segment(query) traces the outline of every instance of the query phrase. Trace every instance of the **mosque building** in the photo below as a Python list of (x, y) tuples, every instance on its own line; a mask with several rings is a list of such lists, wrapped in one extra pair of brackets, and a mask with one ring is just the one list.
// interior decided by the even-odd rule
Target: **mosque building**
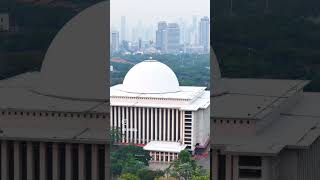
[(320, 102), (320, 93), (312, 92), (304, 92), (304, 87), (311, 81), (303, 80), (255, 79), (227, 78), (222, 78), (220, 72), (218, 63), (213, 51), (212, 54), (212, 67), (213, 71), (211, 79), (213, 89), (211, 93), (211, 174), (212, 180), (307, 180), (316, 180), (320, 179), (320, 114), (319, 110)]
[[(0, 81), (0, 171), (1, 180), (59, 180), (63, 179), (68, 180), (110, 180), (109, 148), (110, 144), (109, 133), (109, 92), (107, 71), (108, 63), (106, 57), (109, 57), (107, 50), (108, 45), (105, 41), (108, 37), (105, 32), (108, 32), (106, 9), (109, 9), (106, 2), (102, 2), (82, 12), (67, 23), (54, 39), (47, 52), (40, 72), (29, 72), (6, 79)], [(94, 29), (95, 33), (87, 34)]]
[(119, 129), (121, 136), (120, 143), (139, 145), (144, 146), (144, 149), (149, 151), (153, 161), (158, 162), (170, 162), (175, 159), (180, 151), (186, 149), (194, 153), (199, 149), (206, 147), (209, 141), (210, 133), (209, 125), (210, 117), (210, 94), (206, 87), (184, 86), (180, 86), (177, 78), (174, 72), (166, 65), (158, 61), (150, 59), (139, 63), (129, 70), (124, 79), (122, 84), (115, 85), (110, 88), (110, 124), (112, 128)]

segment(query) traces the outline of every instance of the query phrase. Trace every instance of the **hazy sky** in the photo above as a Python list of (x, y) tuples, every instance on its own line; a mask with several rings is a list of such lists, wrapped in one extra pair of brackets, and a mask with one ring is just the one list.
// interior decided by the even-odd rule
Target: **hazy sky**
[(130, 26), (134, 26), (138, 24), (140, 19), (144, 26), (149, 23), (153, 24), (161, 20), (174, 21), (179, 20), (177, 19), (182, 18), (190, 22), (191, 22), (193, 15), (202, 16), (210, 16), (210, 0), (111, 0), (111, 25), (119, 28), (121, 16), (127, 16), (127, 24)]

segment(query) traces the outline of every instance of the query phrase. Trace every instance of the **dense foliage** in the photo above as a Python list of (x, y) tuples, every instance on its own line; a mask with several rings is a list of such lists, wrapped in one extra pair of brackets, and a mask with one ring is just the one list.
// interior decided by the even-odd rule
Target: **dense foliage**
[(111, 170), (113, 177), (117, 177), (125, 173), (137, 174), (136, 173), (140, 170), (146, 168), (151, 157), (149, 155), (148, 151), (143, 150), (143, 148), (134, 146), (115, 146), (114, 145), (113, 150), (111, 153)]
[(173, 161), (166, 171), (166, 175), (170, 177), (174, 177), (180, 180), (209, 180), (209, 177), (203, 169), (198, 166), (196, 162), (192, 157), (190, 153), (186, 150), (182, 151), (181, 151), (177, 159)]

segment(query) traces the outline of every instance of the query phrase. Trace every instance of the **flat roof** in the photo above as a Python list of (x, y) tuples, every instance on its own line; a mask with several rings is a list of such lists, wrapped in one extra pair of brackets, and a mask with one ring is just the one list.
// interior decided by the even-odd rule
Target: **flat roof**
[(0, 109), (7, 110), (36, 111), (42, 111), (65, 112), (84, 112), (109, 113), (109, 101), (104, 102), (90, 101), (78, 100), (63, 98), (56, 97), (43, 95), (33, 91), (33, 86), (35, 88), (39, 73), (37, 72), (32, 72), (19, 75), (11, 78), (5, 79), (0, 81)]
[(152, 141), (143, 147), (144, 150), (151, 151), (164, 152), (168, 152), (179, 153), (187, 147), (187, 145), (182, 144), (178, 142), (159, 141), (158, 141)]
[(188, 102), (179, 103), (174, 101), (166, 100), (159, 100), (145, 101), (141, 99), (137, 98), (129, 99), (130, 100), (124, 99), (119, 100), (111, 98), (110, 106), (111, 105), (112, 106), (141, 107), (146, 107), (163, 108), (167, 108), (178, 109), (188, 111), (196, 111), (200, 109), (205, 109), (209, 107), (210, 105), (210, 92), (208, 91), (202, 91), (202, 93), (200, 94), (192, 100), (186, 101)]
[(181, 99), (181, 100), (185, 99), (190, 100), (194, 98), (203, 92), (206, 88), (206, 87), (186, 86), (180, 86), (180, 90), (182, 91), (170, 93), (159, 93), (151, 94), (135, 93), (125, 92), (121, 90), (121, 89), (123, 85), (121, 84), (117, 84), (119, 85), (112, 86), (110, 89), (110, 97), (124, 97), (143, 98), (155, 98), (174, 99)]
[(223, 94), (216, 96), (211, 96), (211, 117), (216, 118), (236, 118), (257, 119), (262, 118), (270, 112), (280, 104), (299, 90), (303, 88), (309, 81), (301, 80), (283, 80), (261, 79), (220, 79), (221, 83), (227, 88), (227, 91)]
[(85, 128), (81, 129), (77, 128), (72, 129), (70, 128), (65, 128), (60, 128), (1, 128), (0, 139), (3, 140), (32, 141), (40, 142), (38, 141), (47, 142), (63, 142), (78, 143), (103, 144), (107, 144), (111, 142), (110, 136), (107, 131), (108, 130), (102, 129), (97, 129)]
[[(275, 155), (287, 148), (299, 149), (308, 148), (320, 135), (320, 113), (319, 109), (320, 103), (320, 93), (316, 93), (302, 92), (300, 97), (297, 102), (293, 103), (291, 109), (285, 109), (285, 111), (280, 112), (279, 116), (274, 116), (272, 122), (267, 126), (251, 135), (238, 136), (232, 135), (221, 135), (213, 134), (211, 141), (211, 147), (214, 149), (219, 149), (225, 152), (237, 154), (268, 155)], [(220, 96), (211, 97), (212, 104), (211, 113), (211, 118), (221, 117), (244, 118), (262, 118), (267, 113), (278, 110), (277, 106), (284, 102), (287, 99), (305, 86), (310, 81), (290, 80), (285, 80), (241, 79), (228, 79), (228, 87), (232, 86), (231, 90), (227, 93)], [(251, 85), (243, 87), (236, 84), (247, 83), (251, 82)], [(272, 85), (272, 88), (263, 89), (264, 87)], [(247, 116), (249, 112), (252, 116)], [(237, 83), (232, 84), (233, 81)], [(259, 105), (260, 109), (257, 108)]]

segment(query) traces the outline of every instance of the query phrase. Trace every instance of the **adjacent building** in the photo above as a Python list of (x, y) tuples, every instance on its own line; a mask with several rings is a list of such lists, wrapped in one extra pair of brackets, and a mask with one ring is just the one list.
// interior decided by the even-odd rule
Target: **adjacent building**
[(9, 14), (7, 13), (0, 13), (0, 32), (3, 31), (9, 31), (10, 29), (10, 23)]
[(209, 47), (210, 39), (209, 34), (210, 36), (210, 24), (209, 19), (208, 17), (204, 17), (202, 18), (201, 18), (199, 26), (199, 43), (203, 48), (204, 52), (208, 53), (209, 51)]
[(111, 49), (112, 53), (119, 51), (120, 43), (119, 36), (119, 32), (117, 31), (112, 31), (111, 36)]
[(129, 40), (127, 38), (127, 25), (126, 18), (127, 17), (123, 16), (121, 18), (121, 35), (120, 33), (121, 42)]
[(180, 41), (180, 28), (178, 24), (176, 23), (168, 23), (167, 32), (167, 52), (170, 53), (179, 53), (180, 51), (181, 46)]
[(162, 21), (158, 23), (158, 28), (156, 32), (156, 48), (162, 52), (166, 52), (167, 50), (167, 23), (164, 21)]
[(316, 180), (320, 179), (320, 115), (319, 111), (320, 101), (320, 93), (304, 92), (304, 88), (310, 81), (304, 80), (251, 79), (221, 78), (217, 61), (212, 51), (212, 62), (214, 72), (212, 75), (211, 108), (211, 174), (213, 180), (246, 180), (250, 179), (259, 180)]
[(198, 149), (202, 149), (206, 147), (209, 141), (209, 116), (210, 106), (209, 91), (204, 87), (180, 86), (177, 78), (175, 74), (167, 65), (155, 60), (146, 60), (134, 66), (127, 74), (124, 79), (123, 83), (111, 87), (110, 92), (111, 107), (110, 112), (110, 126), (114, 129), (118, 129), (121, 135), (119, 143), (140, 145), (145, 146), (146, 150), (150, 151), (153, 161), (164, 162), (171, 162), (181, 150), (187, 149), (195, 154)]

